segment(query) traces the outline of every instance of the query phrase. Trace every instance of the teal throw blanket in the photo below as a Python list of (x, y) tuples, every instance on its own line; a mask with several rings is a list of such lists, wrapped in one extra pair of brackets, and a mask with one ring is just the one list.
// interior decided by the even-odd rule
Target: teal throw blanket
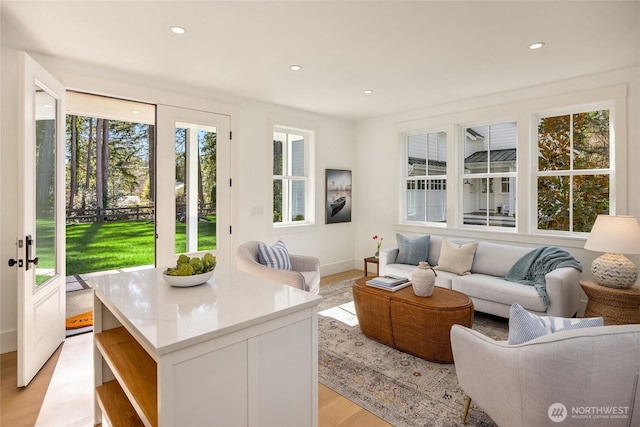
[(545, 275), (549, 272), (558, 268), (565, 267), (572, 267), (581, 272), (582, 268), (581, 264), (569, 253), (561, 248), (555, 247), (544, 246), (531, 251), (526, 254), (515, 263), (505, 277), (506, 280), (523, 284), (535, 287), (536, 290), (545, 303), (545, 307), (548, 308), (550, 304), (549, 298), (546, 289)]

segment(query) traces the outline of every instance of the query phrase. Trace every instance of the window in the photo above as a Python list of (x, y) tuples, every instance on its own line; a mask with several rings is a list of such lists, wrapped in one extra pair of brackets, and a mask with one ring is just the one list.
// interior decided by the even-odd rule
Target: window
[(405, 220), (411, 222), (446, 222), (446, 165), (446, 132), (436, 132), (432, 133), (419, 133), (406, 135), (406, 169), (404, 178), (406, 191), (406, 215)]
[(175, 130), (175, 156), (176, 160), (175, 173), (175, 207), (176, 211), (175, 244), (177, 254), (200, 251), (213, 250), (217, 249), (217, 224), (216, 205), (217, 183), (217, 128), (185, 123), (177, 123)]
[(561, 115), (537, 117), (537, 213), (537, 229), (542, 230), (552, 230), (574, 232), (589, 232), (598, 214), (608, 214), (611, 197), (611, 183), (613, 171), (611, 163), (611, 152), (612, 148), (610, 124), (610, 111), (606, 109), (593, 111), (577, 112)]
[(314, 198), (311, 192), (311, 186), (309, 180), (310, 158), (312, 136), (313, 132), (296, 129), (275, 127), (273, 134), (273, 221), (274, 225), (312, 224), (313, 220), (310, 215), (313, 210), (310, 205)]
[(507, 122), (464, 128), (463, 140), (464, 171), (461, 180), (463, 207), (463, 224), (496, 227), (515, 227), (515, 211), (516, 203), (515, 184), (517, 169), (517, 122)]

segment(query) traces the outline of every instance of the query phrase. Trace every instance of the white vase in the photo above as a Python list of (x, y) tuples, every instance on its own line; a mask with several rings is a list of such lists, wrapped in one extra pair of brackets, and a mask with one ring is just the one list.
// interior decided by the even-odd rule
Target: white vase
[(435, 270), (429, 266), (427, 262), (422, 261), (417, 268), (413, 270), (411, 277), (412, 285), (415, 295), (423, 297), (428, 297), (432, 295), (434, 290), (436, 274)]

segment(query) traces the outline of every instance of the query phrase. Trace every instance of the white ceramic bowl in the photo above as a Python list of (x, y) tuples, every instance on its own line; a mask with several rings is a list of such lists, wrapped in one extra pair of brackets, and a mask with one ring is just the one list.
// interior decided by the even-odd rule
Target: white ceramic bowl
[(162, 274), (166, 282), (172, 286), (177, 287), (190, 287), (199, 285), (203, 284), (207, 281), (213, 276), (214, 270), (205, 273), (187, 276), (173, 276), (167, 275), (165, 270)]

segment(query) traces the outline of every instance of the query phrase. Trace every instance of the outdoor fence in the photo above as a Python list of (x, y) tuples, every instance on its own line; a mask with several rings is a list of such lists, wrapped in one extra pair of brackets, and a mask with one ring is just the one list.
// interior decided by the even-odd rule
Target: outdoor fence
[[(154, 221), (154, 205), (149, 205), (145, 206), (135, 205), (135, 206), (112, 208), (93, 208), (67, 209), (66, 214), (66, 223), (87, 223), (113, 221), (138, 221), (143, 220)], [(214, 203), (200, 204), (199, 209), (198, 216), (203, 218), (209, 215), (215, 215), (216, 207)], [(186, 205), (176, 205), (176, 220), (184, 223), (186, 209)]]

